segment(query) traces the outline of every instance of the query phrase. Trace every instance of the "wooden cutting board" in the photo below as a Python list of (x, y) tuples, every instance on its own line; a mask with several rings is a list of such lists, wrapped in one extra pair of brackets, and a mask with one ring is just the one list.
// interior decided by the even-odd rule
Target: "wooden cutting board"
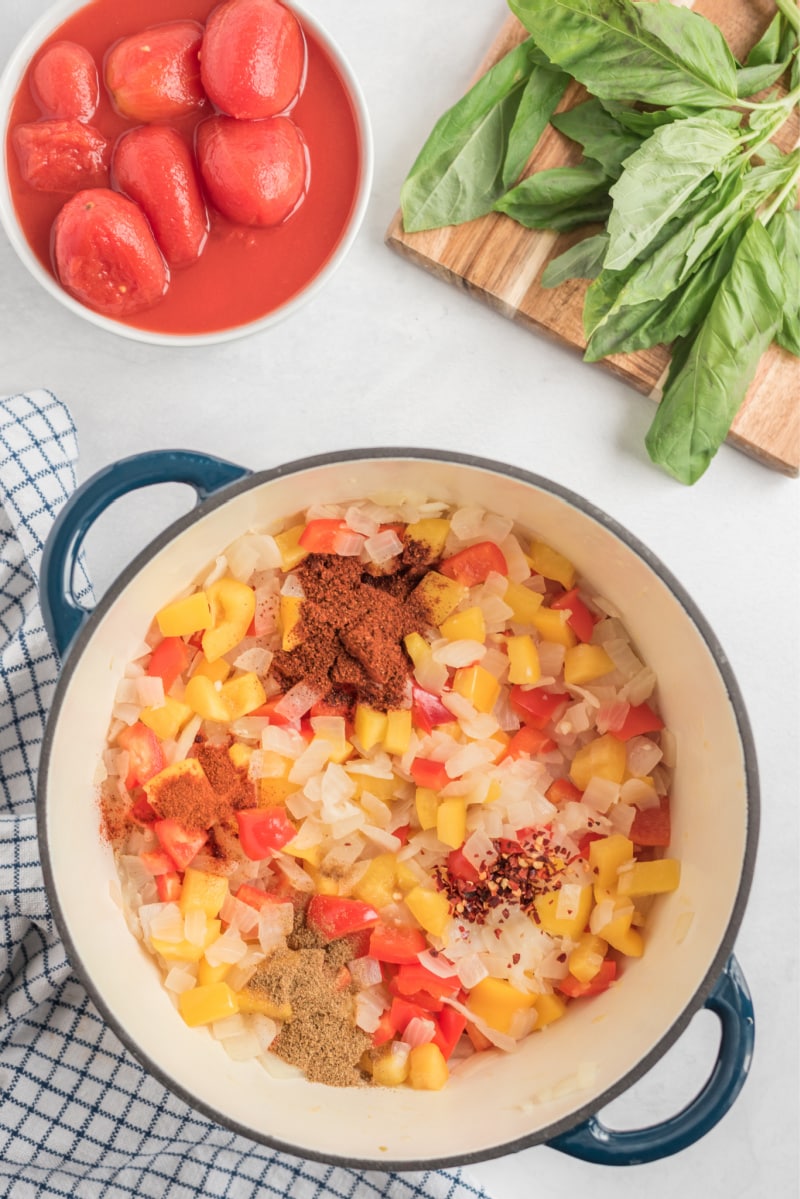
[[(385, 237), (391, 248), (448, 282), (455, 283), (503, 314), (582, 353), (585, 347), (581, 316), (587, 282), (574, 280), (550, 291), (538, 284), (547, 263), (585, 235), (585, 230), (564, 234), (528, 230), (502, 214), (492, 214), (460, 226), (410, 234), (405, 232), (398, 212)], [(762, 359), (757, 375), (728, 436), (730, 443), (776, 470), (796, 477), (800, 471), (800, 360), (773, 345)], [(713, 20), (722, 30), (737, 58), (743, 58), (776, 12), (772, 0), (682, 0), (685, 5)], [(669, 362), (669, 351), (660, 345), (649, 350), (606, 358), (601, 364), (657, 402)], [(535, 148), (525, 172), (576, 163), (581, 150), (549, 125)], [(509, 16), (489, 50), (475, 78), (479, 77), (527, 35), (515, 17)], [(559, 108), (571, 107), (586, 94), (573, 84)], [(797, 141), (800, 129), (798, 120), (781, 143), (784, 150)], [(431, 113), (431, 127), (440, 114)]]

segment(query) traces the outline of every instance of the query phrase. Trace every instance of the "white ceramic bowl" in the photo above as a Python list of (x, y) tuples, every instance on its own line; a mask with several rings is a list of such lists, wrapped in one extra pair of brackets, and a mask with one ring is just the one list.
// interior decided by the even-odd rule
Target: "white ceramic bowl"
[[(239, 468), (190, 453), (153, 453), (116, 463), (81, 487), (60, 516), (42, 562), (43, 605), (53, 638), (68, 654), (48, 725), (40, 777), (39, 816), (43, 858), (51, 901), (72, 961), (108, 1022), (150, 1071), (178, 1094), (225, 1126), (294, 1153), (379, 1168), (413, 1168), (485, 1158), (545, 1140), (595, 1161), (645, 1160), (673, 1152), (707, 1130), (733, 1100), (746, 1074), (752, 1040), (752, 1014), (735, 966), (724, 972), (749, 888), (759, 819), (756, 769), (746, 715), (724, 653), (688, 596), (651, 553), (589, 503), (539, 477), (492, 462), (426, 450), (363, 450), (310, 459), (251, 476)], [(388, 489), (478, 505), (505, 515), (559, 548), (620, 612), (642, 656), (657, 671), (663, 716), (677, 738), (671, 853), (681, 859), (681, 887), (658, 901), (650, 915), (645, 957), (628, 963), (621, 983), (527, 1041), (510, 1057), (494, 1051), (477, 1055), (438, 1093), (368, 1087), (338, 1090), (304, 1081), (275, 1081), (256, 1064), (233, 1064), (208, 1034), (183, 1026), (162, 986), (154, 961), (128, 933), (108, 889), (115, 873), (110, 851), (99, 840), (93, 781), (118, 680), (157, 608), (206, 570), (221, 548), (246, 530), (292, 514), (314, 502), (351, 500)], [(714, 1076), (691, 1120), (680, 1117), (667, 1135), (649, 1129), (621, 1142), (600, 1126), (582, 1123), (654, 1063), (710, 996), (723, 1024), (723, 1051)], [(136, 558), (89, 617), (70, 593), (75, 556), (88, 526), (112, 500), (130, 489), (169, 479), (190, 483), (203, 502)]]
[(9, 186), (7, 161), (8, 151), (7, 123), (12, 103), (30, 63), (41, 45), (64, 21), (87, 5), (87, 0), (58, 0), (30, 28), (14, 50), (0, 78), (0, 112), (3, 116), (2, 143), (2, 169), (0, 173), (0, 222), (20, 261), (51, 297), (77, 315), (102, 329), (133, 340), (165, 345), (204, 345), (231, 340), (267, 329), (294, 313), (319, 292), (347, 256), (365, 216), (371, 188), (373, 172), (373, 149), (370, 119), (360, 85), (344, 55), (317, 19), (300, 4), (290, 0), (286, 2), (321, 44), (335, 65), (350, 96), (359, 136), (361, 169), (354, 201), (346, 227), (331, 256), (317, 274), (301, 291), (278, 308), (248, 323), (207, 333), (189, 334), (170, 334), (143, 329), (103, 315), (82, 304), (67, 293), (36, 256), (18, 222)]

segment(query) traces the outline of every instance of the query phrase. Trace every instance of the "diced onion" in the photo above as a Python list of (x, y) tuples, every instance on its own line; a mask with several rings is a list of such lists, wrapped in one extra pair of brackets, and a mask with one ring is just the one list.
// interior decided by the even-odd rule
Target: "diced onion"
[(354, 984), (361, 989), (372, 987), (380, 984), (382, 980), (382, 967), (378, 960), (367, 955), (353, 959), (347, 964)]
[(450, 641), (442, 641), (433, 648), (432, 655), (435, 661), (453, 668), (458, 668), (468, 666), (480, 662), (486, 654), (486, 646), (482, 643), (475, 640), (465, 639)]
[(313, 685), (305, 681), (301, 681), (293, 686), (275, 705), (275, 712), (288, 720), (295, 720), (305, 715), (313, 705), (323, 698), (326, 690), (322, 687)]
[(413, 1049), (432, 1041), (436, 1033), (436, 1025), (432, 1020), (415, 1016), (408, 1023), (402, 1034), (402, 1040)]
[(403, 552), (403, 543), (394, 529), (386, 529), (367, 538), (362, 544), (368, 560), (378, 565), (382, 565)]

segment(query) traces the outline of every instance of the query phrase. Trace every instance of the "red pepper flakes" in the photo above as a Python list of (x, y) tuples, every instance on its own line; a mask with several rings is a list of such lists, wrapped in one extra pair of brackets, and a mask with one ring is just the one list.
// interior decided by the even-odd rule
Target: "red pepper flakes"
[(509, 919), (513, 907), (535, 916), (535, 901), (540, 895), (560, 888), (563, 873), (571, 858), (566, 850), (554, 843), (547, 831), (534, 832), (521, 843), (504, 839), (493, 842), (498, 856), (490, 863), (480, 863), (477, 881), (451, 875), (445, 865), (438, 865), (433, 871), (437, 888), (447, 894), (452, 914), (475, 924), (483, 924), (491, 912), (500, 907), (502, 920)]

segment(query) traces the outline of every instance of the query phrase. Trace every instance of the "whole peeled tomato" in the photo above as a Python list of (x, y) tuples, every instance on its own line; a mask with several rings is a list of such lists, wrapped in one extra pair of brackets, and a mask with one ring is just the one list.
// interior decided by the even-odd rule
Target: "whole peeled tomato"
[(204, 249), (208, 235), (208, 218), (197, 175), (193, 156), (187, 144), (176, 130), (167, 125), (142, 125), (123, 135), (116, 145), (112, 162), (112, 175), (115, 186), (140, 205), (150, 224), (163, 254), (171, 268), (186, 266), (196, 261)]
[(92, 125), (74, 119), (64, 120), (44, 120), (14, 126), (11, 137), (22, 177), (29, 186), (39, 191), (54, 192), (75, 192), (79, 189), (106, 184), (110, 148), (104, 135)]
[(105, 80), (115, 106), (122, 115), (143, 122), (168, 120), (191, 113), (204, 103), (205, 95), (200, 77), (199, 52), (203, 36), (203, 26), (192, 20), (180, 20), (149, 28), (138, 34), (127, 36), (115, 44), (107, 55), (105, 66)]
[(288, 117), (281, 116), (259, 121), (241, 121), (227, 116), (215, 116), (201, 123), (197, 130), (197, 154), (203, 180), (210, 199), (221, 213), (233, 221), (252, 226), (270, 226), (278, 224), (293, 212), (304, 196), (307, 180), (307, 161), (305, 144), (298, 128)]
[(201, 52), (202, 82), (209, 97), (222, 112), (241, 119), (267, 118), (285, 111), (298, 94), (304, 78), (306, 58), (305, 39), (297, 17), (276, 0), (228, 0), (212, 12), (207, 22)]
[(55, 221), (53, 232), (53, 257), (58, 280), (68, 293), (90, 308), (110, 317), (124, 317), (152, 306), (163, 297), (169, 282), (168, 270), (143, 212), (133, 201), (110, 189), (96, 188), (79, 192), (65, 203)]
[(48, 46), (35, 63), (30, 78), (31, 91), (39, 109), (45, 117), (64, 120), (69, 119), (88, 121), (94, 116), (99, 102), (99, 85), (97, 68), (93, 57), (83, 45), (69, 41), (59, 41)]

